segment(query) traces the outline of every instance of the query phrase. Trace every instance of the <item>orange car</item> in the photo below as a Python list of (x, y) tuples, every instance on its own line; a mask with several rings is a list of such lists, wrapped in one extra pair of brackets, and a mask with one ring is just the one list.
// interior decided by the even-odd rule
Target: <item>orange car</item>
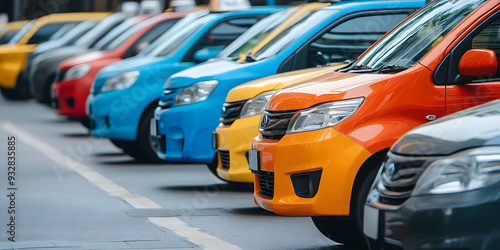
[[(500, 73), (498, 69), (496, 54), (500, 53), (500, 0), (455, 1), (435, 0), (400, 24), (376, 43), (355, 61), (339, 70), (281, 90), (272, 96), (261, 118), (259, 129), (260, 134), (253, 140), (253, 149), (249, 153), (250, 169), (256, 174), (254, 198), (258, 206), (282, 215), (299, 216), (312, 216), (314, 224), (326, 236), (335, 241), (353, 245), (365, 242), (362, 235), (363, 206), (371, 184), (390, 146), (406, 132), (415, 127), (442, 116), (495, 99), (500, 98)], [(395, 190), (387, 190), (388, 195), (403, 194), (406, 186), (410, 187), (415, 184), (408, 180)], [(409, 178), (416, 171), (408, 171)]]

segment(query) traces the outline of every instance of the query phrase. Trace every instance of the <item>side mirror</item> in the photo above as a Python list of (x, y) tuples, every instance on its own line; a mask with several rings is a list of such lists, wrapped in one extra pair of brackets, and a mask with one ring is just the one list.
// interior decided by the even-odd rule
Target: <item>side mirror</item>
[(498, 65), (496, 54), (494, 51), (487, 49), (471, 49), (464, 54), (460, 60), (458, 68), (460, 75), (464, 76), (473, 77), (488, 76), (495, 75), (497, 71)]
[(195, 52), (193, 56), (194, 60), (199, 63), (204, 62), (216, 56), (222, 51), (223, 47), (221, 46), (217, 47), (209, 47), (201, 49)]

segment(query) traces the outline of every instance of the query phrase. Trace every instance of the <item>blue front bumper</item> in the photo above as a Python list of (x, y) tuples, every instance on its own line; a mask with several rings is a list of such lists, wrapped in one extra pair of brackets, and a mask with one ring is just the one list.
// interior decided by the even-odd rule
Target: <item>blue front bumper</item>
[(157, 122), (157, 128), (159, 136), (159, 147), (158, 156), (168, 161), (188, 162), (211, 163), (215, 155), (215, 151), (212, 147), (212, 133), (218, 125), (221, 112), (222, 104), (211, 102), (210, 99), (196, 103), (163, 109), (159, 106), (155, 112), (155, 118)]
[(88, 99), (87, 103), (87, 107), (89, 114), (91, 128), (90, 132), (92, 136), (97, 137), (134, 141), (137, 139), (137, 132), (142, 115), (146, 108), (151, 104), (157, 102), (161, 94), (163, 84), (157, 84), (156, 89), (150, 88), (138, 88), (133, 86), (129, 88), (121, 90), (116, 90), (95, 95), (91, 94)]

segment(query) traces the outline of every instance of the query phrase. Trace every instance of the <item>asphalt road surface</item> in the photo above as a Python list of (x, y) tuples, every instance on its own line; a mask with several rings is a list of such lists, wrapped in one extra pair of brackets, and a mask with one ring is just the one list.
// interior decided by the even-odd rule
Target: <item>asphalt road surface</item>
[[(286, 217), (275, 215), (259, 208), (253, 203), (251, 187), (244, 185), (228, 185), (212, 175), (205, 165), (169, 163), (163, 164), (150, 164), (138, 163), (115, 147), (107, 140), (90, 137), (86, 128), (76, 121), (71, 121), (59, 116), (50, 108), (32, 101), (13, 102), (0, 98), (0, 186), (2, 195), (0, 199), (0, 249), (201, 249), (324, 249), (349, 250), (321, 236), (308, 217)], [(9, 168), (9, 160), (15, 160), (15, 168)], [(14, 151), (15, 159), (8, 157)]]

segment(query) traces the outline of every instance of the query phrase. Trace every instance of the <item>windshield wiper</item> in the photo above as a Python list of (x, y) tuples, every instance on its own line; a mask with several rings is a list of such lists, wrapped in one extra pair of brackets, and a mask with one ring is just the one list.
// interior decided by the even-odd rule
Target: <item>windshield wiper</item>
[(410, 67), (398, 65), (386, 65), (381, 67), (376, 71), (379, 73), (396, 73), (402, 71), (403, 71), (409, 68)]
[(257, 60), (253, 57), (252, 57), (251, 53), (247, 53), (246, 57), (245, 58), (245, 62), (254, 62)]
[(369, 72), (374, 71), (373, 68), (367, 65), (360, 64), (362, 65), (356, 65), (348, 69), (347, 72), (358, 73), (365, 73)]

